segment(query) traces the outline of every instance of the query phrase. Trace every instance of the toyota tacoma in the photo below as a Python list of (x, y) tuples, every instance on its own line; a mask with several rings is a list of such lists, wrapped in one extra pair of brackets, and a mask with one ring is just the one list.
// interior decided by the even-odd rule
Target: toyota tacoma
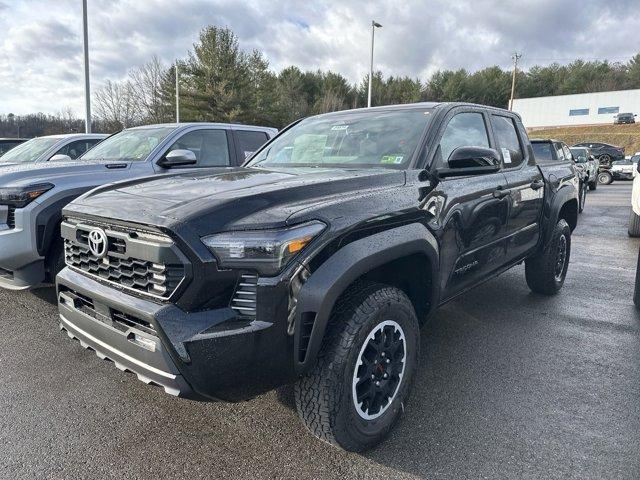
[(538, 165), (518, 114), (495, 108), (459, 103), (425, 103), (337, 112), (311, 117), (290, 126), (259, 150), (243, 167), (124, 182), (95, 189), (65, 207), (62, 228), (67, 266), (57, 277), (61, 329), (101, 357), (174, 395), (207, 400), (240, 401), (285, 384), (295, 383), (295, 401), (302, 421), (315, 436), (347, 450), (360, 451), (379, 443), (404, 411), (418, 366), (420, 328), (436, 308), (524, 260), (527, 283), (535, 293), (556, 294), (564, 284), (578, 212), (578, 181), (571, 163)]

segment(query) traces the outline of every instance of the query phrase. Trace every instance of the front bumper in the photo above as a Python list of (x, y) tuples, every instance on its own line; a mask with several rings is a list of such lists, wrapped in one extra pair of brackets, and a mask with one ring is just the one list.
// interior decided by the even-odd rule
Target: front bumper
[[(143, 382), (162, 386), (167, 393), (195, 399), (236, 401), (248, 399), (295, 379), (293, 364), (293, 338), (287, 334), (286, 326), (288, 297), (282, 284), (260, 286), (257, 318), (251, 321), (242, 320), (230, 307), (187, 313), (173, 304), (161, 304), (127, 294), (103, 284), (69, 268), (65, 268), (57, 277), (58, 298), (60, 314), (60, 327), (95, 351), (99, 357), (113, 360), (118, 368), (134, 372)], [(128, 319), (123, 325), (119, 318)]]
[(44, 281), (45, 275), (44, 258), (38, 254), (37, 241), (35, 231), (35, 224), (33, 220), (36, 216), (33, 210), (39, 206), (35, 202), (25, 208), (15, 210), (15, 228), (9, 228), (4, 225), (0, 228), (0, 287), (15, 290), (23, 290), (37, 285)]

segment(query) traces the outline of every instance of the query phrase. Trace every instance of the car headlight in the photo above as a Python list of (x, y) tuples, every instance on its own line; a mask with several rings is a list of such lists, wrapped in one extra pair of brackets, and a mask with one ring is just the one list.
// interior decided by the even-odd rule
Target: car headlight
[(0, 188), (0, 204), (13, 206), (17, 208), (23, 208), (37, 198), (54, 187), (54, 185), (50, 183), (42, 183), (20, 187), (4, 187)]
[(254, 269), (265, 275), (274, 275), (280, 272), (292, 258), (306, 247), (326, 226), (323, 222), (315, 221), (287, 228), (274, 230), (234, 231), (217, 234), (201, 238), (203, 242), (217, 258), (222, 268), (247, 268)]

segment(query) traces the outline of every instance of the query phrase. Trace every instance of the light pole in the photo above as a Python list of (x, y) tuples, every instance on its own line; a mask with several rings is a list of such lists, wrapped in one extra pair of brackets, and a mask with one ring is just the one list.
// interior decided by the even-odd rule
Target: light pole
[(383, 26), (372, 19), (371, 25), (372, 29), (371, 36), (371, 51), (370, 66), (368, 88), (368, 96), (367, 107), (370, 108), (371, 106), (372, 89), (373, 69), (374, 42), (375, 30), (376, 28), (380, 28)]
[(513, 110), (513, 104), (515, 92), (516, 77), (518, 60), (523, 56), (519, 53), (515, 53), (511, 56), (514, 62), (513, 69), (511, 92), (509, 104), (509, 110)]
[(176, 123), (180, 123), (179, 97), (179, 67), (177, 62), (176, 61), (175, 68), (175, 88), (176, 94), (175, 92), (176, 112)]
[(83, 18), (83, 39), (84, 61), (85, 89), (85, 133), (91, 133), (91, 116), (90, 93), (89, 61), (88, 40), (87, 2), (88, 0), (83, 0), (82, 4)]

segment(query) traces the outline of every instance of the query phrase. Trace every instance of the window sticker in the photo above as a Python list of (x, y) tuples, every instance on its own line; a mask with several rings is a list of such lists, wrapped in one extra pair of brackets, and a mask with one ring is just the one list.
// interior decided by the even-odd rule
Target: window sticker
[(384, 155), (386, 156), (382, 156), (380, 163), (383, 164), (400, 164), (403, 162), (404, 156), (402, 155)]
[(343, 131), (348, 129), (348, 125), (335, 125), (330, 129), (333, 131)]
[(509, 149), (505, 148), (502, 148), (501, 150), (503, 155), (504, 163), (507, 164), (513, 163), (512, 162), (511, 157)]

